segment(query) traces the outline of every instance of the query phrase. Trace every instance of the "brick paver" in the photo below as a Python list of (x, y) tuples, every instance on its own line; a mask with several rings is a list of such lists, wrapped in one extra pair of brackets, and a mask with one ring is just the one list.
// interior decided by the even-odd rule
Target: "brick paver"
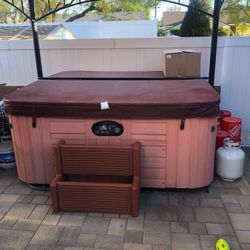
[(227, 213), (243, 213), (243, 209), (242, 208), (240, 205), (240, 204), (229, 203), (225, 203), (224, 205), (226, 209)]
[(196, 207), (195, 210), (195, 215), (198, 222), (206, 222), (223, 223), (228, 223), (229, 221), (228, 217), (224, 208), (212, 208)]
[(115, 236), (108, 235), (104, 236), (97, 236), (96, 241), (94, 246), (95, 248), (112, 249), (116, 249), (118, 250), (123, 248), (123, 237), (119, 236)]
[(14, 227), (12, 228), (16, 230), (27, 231), (32, 231), (36, 232), (41, 222), (42, 221), (37, 220), (23, 219), (20, 218), (16, 223)]
[(31, 204), (15, 203), (17, 204), (14, 204), (7, 214), (7, 216), (19, 218), (28, 218), (28, 217), (31, 213), (35, 207), (35, 205)]
[(250, 214), (229, 214), (232, 224), (235, 230), (250, 230)]
[(7, 193), (10, 194), (29, 194), (33, 191), (31, 189), (20, 181), (18, 180), (16, 180), (13, 184), (8, 187), (5, 191), (6, 195)]
[(17, 202), (22, 203), (31, 203), (35, 196), (36, 195), (28, 194), (24, 194), (20, 195), (20, 196), (17, 201)]
[(0, 222), (0, 228), (3, 229), (12, 229), (14, 225), (15, 225), (18, 220), (18, 218), (10, 216), (7, 216), (7, 215), (3, 217)]
[(173, 233), (172, 236), (172, 249), (175, 250), (185, 249), (186, 250), (199, 250), (201, 249), (199, 240), (199, 236), (198, 235), (188, 234), (179, 234)]
[(143, 231), (143, 226), (144, 220), (136, 219), (128, 219), (127, 222), (127, 230), (134, 230)]
[(48, 199), (48, 196), (42, 195), (36, 195), (32, 201), (32, 203), (37, 204), (45, 204)]
[(239, 198), (239, 202), (242, 208), (245, 213), (250, 213), (250, 196), (240, 196)]
[(80, 233), (80, 234), (77, 241), (76, 245), (80, 247), (80, 246), (83, 247), (94, 247), (94, 246), (96, 239), (96, 235), (94, 234), (88, 234)]
[[(182, 250), (195, 249), (208, 250), (215, 249), (215, 242), (222, 237), (227, 240), (233, 250), (241, 249), (245, 250), (250, 249), (250, 183), (244, 178), (232, 183), (226, 183), (217, 178), (209, 187), (209, 193), (206, 189), (188, 190), (147, 190), (142, 192), (140, 215), (136, 218), (126, 215), (94, 213), (71, 213), (61, 212), (57, 214), (53, 214), (51, 209), (50, 192), (33, 190), (18, 179), (14, 170), (0, 170), (0, 249), (27, 249), (31, 250), (38, 249), (49, 250), (74, 249), (95, 250), (99, 249), (107, 250), (111, 249), (130, 250)], [(250, 166), (248, 161), (248, 171), (250, 174)]]
[(33, 232), (23, 231), (17, 231), (4, 229), (0, 229), (0, 249), (23, 249), (27, 246), (32, 238), (34, 233)]
[(41, 221), (45, 217), (47, 213), (50, 208), (50, 206), (48, 205), (36, 205), (36, 206), (32, 212), (29, 217), (30, 219), (39, 220)]
[(129, 243), (125, 243), (123, 247), (123, 250), (152, 250), (152, 246), (147, 244), (139, 244)]
[(193, 211), (193, 207), (187, 207), (181, 206), (176, 208), (178, 212), (178, 217), (179, 221), (187, 221), (185, 222), (195, 221), (194, 213)]
[(87, 217), (82, 227), (82, 231), (83, 233), (92, 234), (99, 234), (103, 235), (107, 234), (110, 221), (110, 219), (108, 218), (91, 217)]
[(207, 231), (204, 223), (192, 222), (190, 222), (189, 225), (189, 232), (193, 234), (199, 234), (204, 235), (202, 234), (207, 234)]
[(126, 219), (122, 219), (112, 218), (110, 222), (108, 230), (108, 234), (111, 235), (124, 236), (126, 227)]
[(63, 227), (51, 226), (40, 226), (36, 233), (31, 241), (31, 244), (37, 245), (41, 245), (45, 246), (50, 245), (56, 245), (63, 231)]
[(58, 245), (63, 246), (74, 246), (76, 243), (78, 239), (81, 229), (81, 227), (65, 227), (62, 233), (60, 238), (57, 243)]
[(210, 223), (206, 223), (207, 230), (208, 234), (215, 235), (230, 235), (228, 236), (234, 235), (234, 232), (231, 225), (229, 224), (224, 224)]
[(238, 239), (240, 243), (246, 243), (250, 244), (250, 231), (236, 231), (236, 234)]
[[(60, 219), (58, 223), (59, 226), (73, 226), (73, 227), (77, 226), (81, 227), (85, 218), (85, 215), (78, 214), (74, 213), (70, 214), (66, 213), (68, 214), (63, 214)], [(52, 216), (53, 218), (53, 215)]]
[(182, 233), (187, 233), (188, 231), (188, 226), (187, 222), (171, 222), (171, 232)]
[(54, 215), (47, 214), (45, 218), (43, 219), (42, 224), (43, 225), (50, 225), (52, 226), (55, 225), (53, 226), (57, 225), (57, 224), (61, 217), (62, 216), (58, 215), (52, 214)]
[(155, 244), (170, 245), (170, 223), (165, 221), (153, 221), (145, 220), (144, 225), (144, 231), (143, 242), (147, 244)]
[(125, 242), (128, 243), (133, 243), (142, 244), (143, 242), (143, 231), (131, 230), (127, 230), (125, 234)]
[(200, 200), (200, 206), (205, 207), (223, 207), (223, 203), (222, 203), (221, 199), (215, 198), (203, 198), (201, 199)]

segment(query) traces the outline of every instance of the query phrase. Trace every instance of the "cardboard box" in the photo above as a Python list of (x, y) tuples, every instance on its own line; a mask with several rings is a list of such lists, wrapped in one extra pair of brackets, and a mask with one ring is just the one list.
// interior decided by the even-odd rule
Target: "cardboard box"
[(191, 50), (187, 50), (183, 51), (175, 49), (174, 50), (170, 50), (164, 51), (165, 56), (164, 57), (165, 64), (164, 67), (164, 72), (166, 77), (200, 77), (200, 71), (201, 53), (197, 51)]

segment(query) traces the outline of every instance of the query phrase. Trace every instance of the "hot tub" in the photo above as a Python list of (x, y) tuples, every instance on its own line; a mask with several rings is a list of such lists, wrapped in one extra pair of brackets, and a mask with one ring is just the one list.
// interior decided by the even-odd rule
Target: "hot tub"
[[(212, 182), (214, 174), (214, 159), (216, 128), (216, 119), (219, 102), (219, 94), (204, 80), (107, 80), (39, 80), (19, 90), (7, 95), (4, 100), (12, 127), (12, 134), (18, 173), (18, 177), (25, 182), (35, 184), (49, 184), (55, 175), (53, 150), (52, 145), (63, 139), (68, 143), (94, 145), (129, 145), (137, 141), (141, 143), (141, 181), (143, 187), (167, 188), (195, 188), (207, 186)], [(93, 126), (101, 124), (100, 129), (104, 124), (119, 124), (123, 130), (116, 134), (97, 134)], [(109, 109), (101, 109), (101, 102), (108, 102)]]

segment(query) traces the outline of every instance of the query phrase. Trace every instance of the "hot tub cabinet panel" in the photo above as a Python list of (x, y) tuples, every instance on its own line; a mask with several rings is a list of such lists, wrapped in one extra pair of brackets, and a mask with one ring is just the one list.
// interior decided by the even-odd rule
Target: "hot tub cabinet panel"
[(17, 166), (18, 177), (23, 181), (28, 183), (49, 184), (55, 174), (55, 171), (53, 167), (53, 153), (51, 145), (50, 126), (49, 120), (45, 118), (42, 118), (37, 121), (37, 128), (35, 129), (31, 126), (32, 121), (32, 117), (23, 117), (19, 116), (15, 117), (9, 116), (12, 127), (11, 131)]
[(170, 188), (196, 188), (209, 185), (213, 179), (216, 117), (196, 118), (185, 119), (183, 131), (181, 128), (183, 121), (179, 119), (111, 119), (122, 124), (124, 128), (124, 133), (120, 136), (113, 136), (103, 137), (97, 136), (92, 133), (92, 125), (96, 122), (106, 119), (74, 119), (52, 118), (44, 118), (40, 117), (36, 119), (36, 128), (32, 128), (32, 117), (10, 115), (10, 121), (12, 125), (12, 133), (17, 164), (18, 176), (23, 182), (34, 183), (49, 184), (55, 175), (54, 159), (52, 146), (62, 139), (67, 143), (93, 145), (130, 145), (137, 141), (141, 143), (141, 181), (142, 187)]

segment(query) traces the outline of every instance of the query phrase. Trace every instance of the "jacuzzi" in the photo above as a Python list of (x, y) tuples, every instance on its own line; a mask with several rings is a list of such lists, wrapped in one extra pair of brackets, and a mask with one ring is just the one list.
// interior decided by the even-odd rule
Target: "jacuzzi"
[(141, 181), (142, 187), (164, 188), (197, 188), (207, 186), (213, 181), (214, 171), (214, 161), (217, 115), (220, 98), (216, 91), (204, 80), (100, 80), (71, 80), (56, 79), (52, 80), (39, 80), (19, 90), (6, 95), (4, 100), (10, 121), (17, 167), (18, 176), (22, 181), (33, 184), (49, 184), (55, 175), (54, 156), (52, 146), (62, 139), (68, 143), (94, 145), (129, 145), (135, 142), (141, 142)]

